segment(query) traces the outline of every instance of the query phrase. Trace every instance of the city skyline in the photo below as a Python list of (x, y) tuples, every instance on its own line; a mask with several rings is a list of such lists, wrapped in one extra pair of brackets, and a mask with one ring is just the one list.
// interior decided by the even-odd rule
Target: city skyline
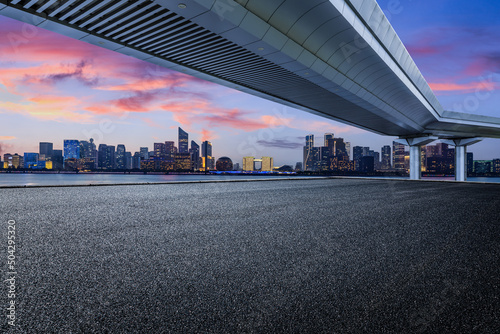
[[(273, 155), (277, 165), (291, 164), (302, 160), (302, 148), (305, 135), (312, 133), (318, 136), (331, 131), (338, 137), (348, 137), (353, 146), (364, 146), (367, 142), (376, 147), (390, 145), (394, 138), (374, 134), (191, 77), (184, 74), (168, 70), (122, 55), (7, 18), (0, 16), (0, 50), (2, 57), (0, 64), (0, 111), (4, 127), (0, 136), (0, 154), (17, 152), (34, 152), (38, 141), (56, 142), (61, 138), (95, 139), (96, 143), (121, 143), (135, 149), (164, 138), (174, 138), (178, 126), (190, 133), (199, 143), (206, 139), (212, 141), (222, 156), (230, 156), (239, 161), (245, 156)], [(479, 1), (472, 4), (465, 1), (419, 2), (379, 0), (379, 4), (386, 14), (445, 109), (495, 116), (500, 102), (499, 78), (500, 60), (500, 47), (497, 42), (500, 33), (497, 4)], [(479, 159), (492, 159), (499, 155), (499, 140), (488, 139), (469, 148)]]

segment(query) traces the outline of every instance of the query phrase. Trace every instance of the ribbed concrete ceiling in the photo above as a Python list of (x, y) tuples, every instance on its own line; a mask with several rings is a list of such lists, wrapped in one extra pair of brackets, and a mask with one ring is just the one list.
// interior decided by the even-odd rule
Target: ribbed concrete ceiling
[(14, 18), (84, 41), (256, 95), (382, 134), (401, 136), (433, 134), (445, 137), (481, 136), (500, 137), (500, 123), (491, 118), (470, 120), (463, 113), (455, 123), (455, 114), (444, 119), (442, 108), (389, 23), (374, 0), (306, 0), (184, 0), (180, 1), (162, 0), (69, 0), (65, 1), (43, 0), (0, 0), (0, 14)]

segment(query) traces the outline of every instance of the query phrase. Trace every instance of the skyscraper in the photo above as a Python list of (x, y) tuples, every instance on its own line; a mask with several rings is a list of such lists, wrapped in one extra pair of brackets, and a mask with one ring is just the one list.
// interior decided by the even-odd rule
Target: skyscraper
[(393, 168), (401, 171), (405, 170), (405, 145), (397, 142), (393, 141)]
[(53, 150), (53, 143), (45, 142), (40, 142), (39, 145), (39, 159), (44, 161), (47, 160), (52, 160)]
[(149, 158), (149, 154), (148, 147), (140, 147), (140, 151), (141, 159), (146, 160), (150, 159)]
[(126, 153), (125, 145), (121, 144), (119, 144), (118, 146), (117, 144), (116, 155), (116, 164), (115, 168), (120, 169), (125, 169), (126, 165), (125, 151)]
[(80, 142), (77, 140), (64, 140), (64, 148), (63, 146), (64, 154), (64, 158), (65, 160), (70, 159), (79, 159), (80, 157)]
[(198, 144), (195, 141), (191, 141), (190, 156), (191, 154), (192, 169), (195, 171), (199, 169), (200, 167), (200, 148)]
[(166, 141), (165, 143), (165, 147), (166, 153), (168, 158), (173, 158), (174, 156), (177, 152), (177, 148), (175, 147), (175, 143), (172, 141)]
[(165, 143), (154, 143), (154, 157), (157, 158), (166, 158), (167, 156), (166, 147)]
[(243, 171), (254, 171), (254, 157), (243, 157)]
[(179, 127), (178, 130), (178, 141), (179, 153), (189, 153), (188, 148), (188, 133)]
[(303, 149), (303, 166), (305, 171), (310, 171), (314, 170), (314, 166), (315, 154), (313, 153), (314, 145), (314, 136), (315, 135), (311, 134), (306, 136), (305, 140), (305, 145)]
[(214, 169), (214, 163), (212, 153), (212, 143), (208, 141), (204, 141), (202, 144), (202, 161), (203, 167), (205, 171)]
[(328, 141), (329, 139), (333, 139), (334, 138), (334, 134), (332, 133), (325, 133), (324, 138), (324, 146), (327, 147), (328, 145)]
[(382, 169), (390, 169), (391, 167), (391, 147), (388, 145), (384, 145), (381, 150), (382, 154), (382, 159), (381, 163), (382, 165)]

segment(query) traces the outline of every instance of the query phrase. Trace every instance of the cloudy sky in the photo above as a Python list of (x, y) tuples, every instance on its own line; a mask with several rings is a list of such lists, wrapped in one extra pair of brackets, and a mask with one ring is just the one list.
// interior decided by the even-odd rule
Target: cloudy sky
[[(370, 146), (379, 152), (380, 147), (391, 143), (394, 138), (377, 135), (194, 78), (38, 28), (31, 29), (23, 23), (0, 16), (0, 153), (37, 152), (39, 141), (53, 142), (56, 148), (62, 148), (63, 138), (84, 140), (93, 137), (97, 143), (105, 143), (110, 145), (125, 144), (128, 151), (136, 152), (142, 145), (152, 148), (153, 143), (176, 139), (178, 125), (188, 132), (194, 141), (212, 140), (215, 157), (230, 156), (236, 163), (245, 155), (274, 156), (276, 165), (291, 164), (302, 160), (303, 137), (310, 133), (316, 134), (318, 146), (325, 132), (331, 132), (355, 145)], [(445, 109), (500, 117), (500, 3), (495, 1), (436, 0), (379, 0), (379, 3)], [(470, 148), (476, 159), (500, 158), (500, 140), (489, 139)]]

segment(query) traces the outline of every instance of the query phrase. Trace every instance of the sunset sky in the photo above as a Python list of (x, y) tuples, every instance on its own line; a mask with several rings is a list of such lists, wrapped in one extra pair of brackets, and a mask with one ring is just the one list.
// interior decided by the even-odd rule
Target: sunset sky
[[(381, 146), (391, 144), (393, 137), (380, 136), (207, 82), (38, 28), (26, 32), (26, 24), (0, 16), (0, 153), (38, 152), (38, 142), (43, 141), (53, 142), (56, 148), (62, 148), (63, 139), (85, 140), (93, 136), (97, 144), (104, 143), (111, 145), (125, 144), (128, 151), (137, 152), (141, 146), (148, 146), (152, 151), (153, 143), (177, 139), (177, 127), (180, 126), (190, 134), (189, 140), (212, 140), (215, 157), (228, 156), (238, 163), (246, 155), (274, 157), (276, 165), (291, 164), (302, 160), (302, 148), (305, 135), (312, 133), (317, 136), (316, 145), (321, 145), (324, 132), (331, 132), (355, 145), (369, 146), (379, 152)], [(378, 0), (379, 4), (386, 14), (445, 109), (500, 117), (500, 1), (428, 0)], [(500, 158), (500, 140), (488, 139), (470, 148), (476, 159)]]

